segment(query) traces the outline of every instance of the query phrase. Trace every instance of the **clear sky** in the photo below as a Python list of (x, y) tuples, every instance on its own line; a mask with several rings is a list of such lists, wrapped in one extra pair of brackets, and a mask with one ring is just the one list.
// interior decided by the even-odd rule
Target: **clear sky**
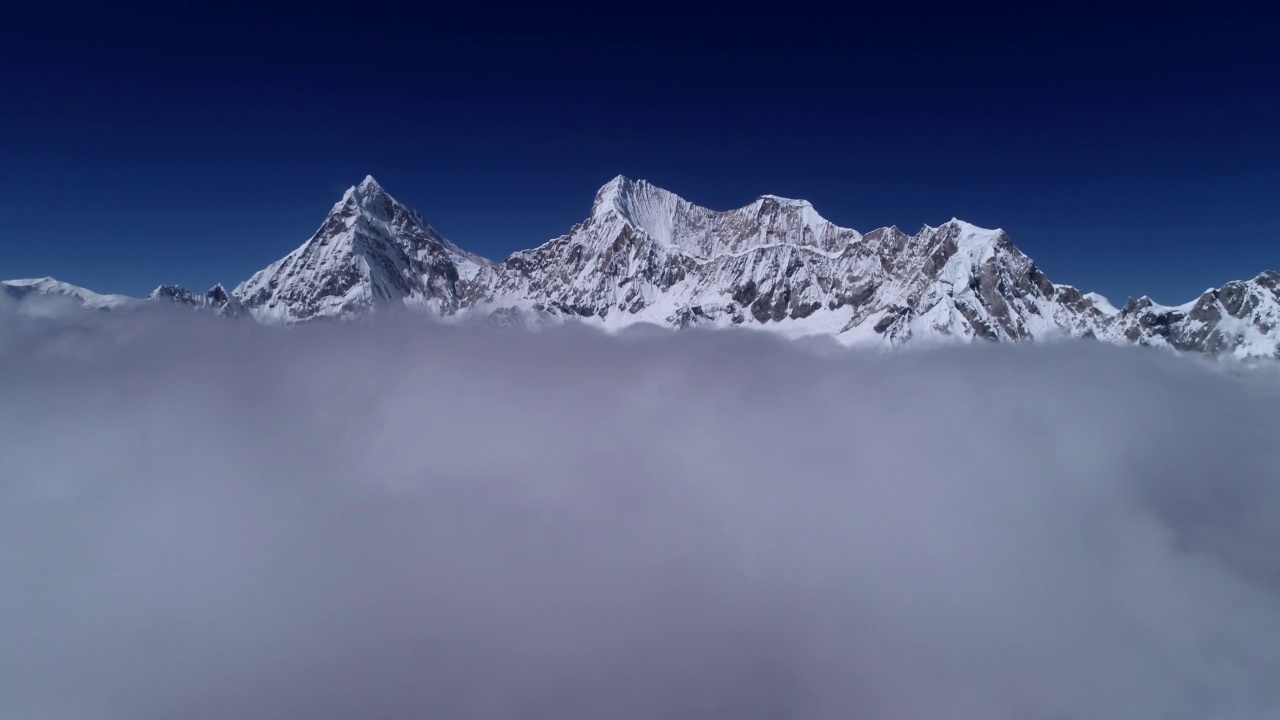
[(620, 3), (583, 10), (411, 7), (372, 2), (286, 10), (253, 3), (231, 11), (195, 1), (93, 10), (44, 1), (6, 10), (0, 42), (0, 277), (53, 276), (103, 292), (142, 294), (161, 282), (233, 285), (306, 240), (344, 189), (370, 174), (462, 247), (496, 258), (562, 234), (587, 214), (595, 190), (616, 174), (644, 178), (712, 209), (739, 207), (766, 193), (809, 199), (830, 221), (863, 230), (893, 224), (912, 230), (956, 217), (1005, 230), (1055, 281), (1105, 293), (1115, 302), (1146, 293), (1166, 304), (1189, 300), (1205, 288), (1280, 267), (1280, 240), (1272, 223), (1280, 193), (1280, 51), (1275, 10), (1217, 2), (1194, 9), (1135, 9), (1027, 3), (1013, 14), (959, 4), (879, 3), (873, 11), (785, 3), (715, 12), (686, 5)]

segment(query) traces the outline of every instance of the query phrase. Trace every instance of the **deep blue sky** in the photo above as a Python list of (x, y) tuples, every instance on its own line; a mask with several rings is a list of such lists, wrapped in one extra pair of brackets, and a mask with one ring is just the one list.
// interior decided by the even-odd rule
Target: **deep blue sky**
[(1146, 293), (1167, 304), (1189, 300), (1206, 287), (1280, 266), (1280, 48), (1274, 11), (1215, 2), (1196, 9), (1133, 9), (1025, 7), (1012, 14), (978, 6), (887, 3), (854, 12), (786, 3), (719, 14), (685, 5), (600, 4), (589, 14), (567, 10), (413, 9), (369, 2), (287, 11), (258, 5), (229, 10), (193, 3), (92, 11), (46, 2), (7, 12), (0, 30), (0, 278), (50, 275), (104, 292), (144, 293), (161, 282), (232, 285), (305, 241), (343, 190), (369, 173), (458, 244), (493, 258), (541, 243), (585, 217), (596, 188), (618, 173), (645, 178), (712, 209), (742, 206), (764, 193), (807, 198), (831, 221), (864, 230), (893, 223), (910, 230), (956, 217), (1003, 229), (1057, 281), (1103, 292), (1117, 302)]

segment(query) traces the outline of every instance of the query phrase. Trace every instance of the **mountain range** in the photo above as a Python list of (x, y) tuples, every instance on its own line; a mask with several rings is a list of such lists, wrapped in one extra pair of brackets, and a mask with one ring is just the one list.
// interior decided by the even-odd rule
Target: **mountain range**
[(91, 309), (114, 310), (170, 302), (207, 312), (277, 324), (352, 318), (404, 308), (452, 321), (475, 320), (532, 327), (576, 320), (613, 330), (642, 322), (675, 327), (749, 327), (791, 336), (829, 335), (845, 345), (877, 348), (974, 341), (1022, 342), (1086, 337), (1219, 356), (1280, 359), (1280, 273), (1270, 271), (1208, 291), (1182, 306), (1162, 306), (1145, 297), (1115, 307), (1102, 296), (1053, 282), (999, 229), (983, 229), (957, 219), (910, 234), (892, 226), (862, 233), (827, 222), (807, 201), (764, 195), (746, 207), (722, 212), (703, 208), (647, 182), (619, 176), (598, 190), (587, 218), (564, 235), (496, 262), (470, 253), (448, 240), (369, 177), (344, 193), (310, 240), (227, 292), (220, 284), (202, 294), (166, 284), (146, 298), (104, 295), (51, 279), (0, 281), (0, 294), (19, 300), (54, 297)]

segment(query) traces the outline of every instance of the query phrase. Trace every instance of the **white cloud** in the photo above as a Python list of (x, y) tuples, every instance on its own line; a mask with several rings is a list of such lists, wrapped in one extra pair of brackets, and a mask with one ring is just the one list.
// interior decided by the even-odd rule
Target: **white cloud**
[(807, 352), (755, 335), (724, 333), (611, 338), (565, 328), (532, 335), (389, 322), (279, 330), (160, 314), (99, 317), (61, 326), (8, 319), (0, 335), (0, 715), (7, 717), (326, 717), (1265, 718), (1280, 711), (1280, 422), (1274, 378), (1227, 378), (1165, 354), (1069, 344), (1045, 348), (982, 348), (882, 356)]

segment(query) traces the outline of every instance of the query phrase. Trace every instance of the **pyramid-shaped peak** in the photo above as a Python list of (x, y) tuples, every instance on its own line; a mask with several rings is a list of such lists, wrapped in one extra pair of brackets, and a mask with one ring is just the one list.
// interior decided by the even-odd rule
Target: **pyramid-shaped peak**
[(389, 197), (385, 190), (372, 175), (367, 175), (360, 183), (349, 188), (344, 194), (342, 203), (353, 202), (364, 207), (374, 201)]
[(397, 213), (414, 214), (394, 198), (369, 174), (358, 184), (347, 189), (339, 202), (334, 205), (331, 215), (348, 217), (354, 214), (366, 214), (386, 220)]

